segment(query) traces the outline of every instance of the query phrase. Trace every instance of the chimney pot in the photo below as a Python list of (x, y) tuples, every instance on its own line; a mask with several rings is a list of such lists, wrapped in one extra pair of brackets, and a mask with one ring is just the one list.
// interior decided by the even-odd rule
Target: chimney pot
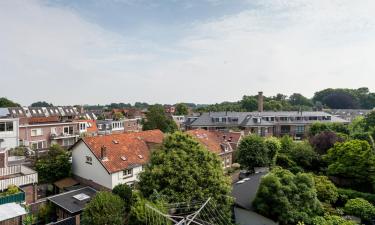
[(263, 92), (259, 91), (261, 92), (258, 92), (258, 112), (263, 112), (264, 103), (263, 100), (264, 102), (263, 96)]

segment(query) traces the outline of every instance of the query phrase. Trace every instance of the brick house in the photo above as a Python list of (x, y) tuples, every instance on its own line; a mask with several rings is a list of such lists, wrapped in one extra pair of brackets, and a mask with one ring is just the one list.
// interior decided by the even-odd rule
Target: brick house
[(72, 166), (75, 179), (96, 189), (112, 190), (117, 184), (125, 183), (131, 186), (138, 181), (138, 174), (143, 171), (143, 166), (149, 162), (151, 151), (156, 147), (162, 143), (164, 136), (160, 130), (151, 130), (149, 131), (126, 133), (92, 137), (84, 137), (71, 148), (72, 154)]
[(196, 130), (191, 130), (187, 131), (187, 133), (195, 138), (204, 146), (210, 151), (218, 155), (222, 160), (223, 164), (223, 168), (227, 168), (231, 167), (232, 163), (233, 153), (233, 149), (231, 145), (226, 139), (221, 137), (216, 133), (201, 129), (194, 129)]

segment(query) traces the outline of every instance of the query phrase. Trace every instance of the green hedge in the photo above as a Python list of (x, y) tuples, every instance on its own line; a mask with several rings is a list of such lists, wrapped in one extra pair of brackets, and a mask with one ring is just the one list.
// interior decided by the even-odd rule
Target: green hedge
[(339, 188), (338, 187), (339, 199), (342, 203), (343, 204), (345, 204), (347, 200), (352, 199), (358, 198), (362, 198), (368, 201), (373, 204), (375, 204), (375, 194), (361, 192), (349, 189), (345, 189)]

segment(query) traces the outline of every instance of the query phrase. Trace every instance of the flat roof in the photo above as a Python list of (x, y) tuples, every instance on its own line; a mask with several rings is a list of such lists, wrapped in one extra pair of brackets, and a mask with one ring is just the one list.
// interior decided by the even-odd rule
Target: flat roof
[(67, 192), (53, 196), (47, 198), (50, 201), (61, 208), (72, 214), (78, 213), (82, 211), (87, 203), (93, 198), (97, 191), (90, 187), (85, 187), (83, 188)]
[(27, 213), (25, 209), (20, 205), (15, 203), (10, 203), (6, 204), (0, 205), (0, 221), (4, 221), (21, 216), (26, 215)]

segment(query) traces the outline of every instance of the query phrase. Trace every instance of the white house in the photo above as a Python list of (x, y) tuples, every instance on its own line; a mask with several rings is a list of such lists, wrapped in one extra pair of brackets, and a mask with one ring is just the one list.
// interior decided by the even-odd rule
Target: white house
[(163, 140), (163, 133), (159, 130), (153, 130), (142, 132), (115, 134), (103, 136), (87, 137), (82, 139), (71, 148), (72, 152), (72, 164), (74, 177), (82, 183), (92, 186), (98, 189), (113, 189), (116, 185), (124, 183), (131, 186), (138, 181), (138, 174), (143, 171), (143, 166), (148, 163), (153, 146), (161, 144)]
[(0, 118), (0, 147), (3, 148), (8, 149), (13, 148), (19, 146), (19, 119), (17, 118)]

